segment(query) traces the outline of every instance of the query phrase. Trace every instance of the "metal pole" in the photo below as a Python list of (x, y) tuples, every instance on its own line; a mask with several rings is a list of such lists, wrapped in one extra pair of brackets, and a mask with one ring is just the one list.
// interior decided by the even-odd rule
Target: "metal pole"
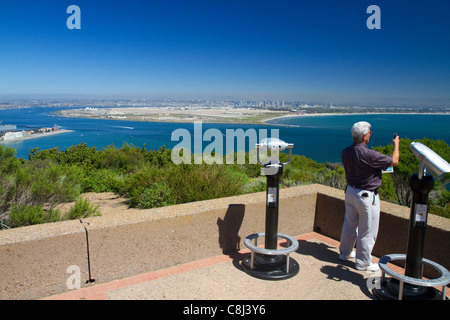
[(267, 198), (266, 211), (265, 238), (265, 249), (277, 249), (278, 221), (279, 209), (279, 190), (280, 178), (282, 174), (282, 165), (278, 164), (280, 165), (276, 173), (272, 175), (267, 175), (266, 200)]
[(426, 226), (427, 222), (428, 206), (428, 195), (434, 186), (434, 178), (430, 175), (423, 175), (421, 180), (417, 172), (409, 178), (409, 184), (412, 191), (412, 197), (410, 213), (409, 229), (405, 268), (405, 275), (411, 277), (422, 279), (423, 275), (422, 270), (422, 263), (424, 248)]

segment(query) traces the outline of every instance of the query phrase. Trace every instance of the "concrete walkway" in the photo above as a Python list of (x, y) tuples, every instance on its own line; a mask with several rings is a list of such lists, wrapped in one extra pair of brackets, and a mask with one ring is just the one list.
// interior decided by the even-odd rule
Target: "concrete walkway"
[[(299, 242), (299, 249), (290, 256), (300, 264), (300, 270), (298, 274), (290, 279), (275, 281), (268, 281), (255, 278), (244, 272), (240, 266), (240, 262), (249, 251), (244, 250), (231, 256), (223, 255), (174, 266), (170, 268), (141, 274), (105, 283), (94, 283), (77, 290), (72, 290), (65, 293), (43, 298), (47, 300), (222, 300), (365, 300), (375, 299), (367, 284), (367, 278), (380, 276), (380, 273), (371, 273), (355, 270), (353, 261), (347, 261), (343, 262), (338, 260), (338, 250), (339, 242), (319, 234), (313, 232), (295, 237)], [(374, 258), (372, 262), (378, 262), (378, 258)]]

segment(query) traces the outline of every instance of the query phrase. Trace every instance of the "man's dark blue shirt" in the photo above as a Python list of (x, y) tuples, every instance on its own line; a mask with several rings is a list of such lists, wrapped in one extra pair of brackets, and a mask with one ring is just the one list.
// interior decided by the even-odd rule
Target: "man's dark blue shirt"
[(344, 167), (346, 176), (347, 184), (357, 188), (371, 191), (375, 191), (382, 184), (382, 170), (386, 170), (391, 165), (393, 161), (392, 157), (384, 155), (374, 150), (369, 149), (365, 143), (354, 142), (352, 146), (345, 148), (342, 153), (342, 160)]

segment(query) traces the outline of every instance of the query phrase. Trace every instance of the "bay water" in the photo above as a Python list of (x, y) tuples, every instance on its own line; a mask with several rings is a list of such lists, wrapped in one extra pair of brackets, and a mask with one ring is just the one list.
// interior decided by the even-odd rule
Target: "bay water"
[[(227, 129), (234, 130), (242, 129), (244, 132), (253, 128), (259, 135), (262, 130), (267, 130), (267, 135), (271, 137), (271, 130), (278, 129), (280, 139), (294, 144), (293, 153), (305, 156), (319, 162), (340, 162), (341, 150), (352, 143), (350, 130), (353, 123), (360, 121), (367, 121), (372, 124), (372, 134), (369, 146), (386, 145), (392, 143), (392, 136), (395, 131), (402, 138), (407, 137), (413, 140), (427, 137), (431, 139), (440, 139), (450, 144), (450, 114), (351, 114), (347, 115), (323, 115), (279, 118), (270, 121), (268, 125), (221, 124), (207, 123), (202, 124), (203, 132), (209, 129), (219, 129), (223, 134), (223, 144), (225, 148), (225, 135)], [(0, 110), (0, 119), (3, 124), (15, 124), (18, 130), (25, 130), (56, 125), (73, 132), (68, 132), (45, 137), (4, 143), (17, 150), (17, 157), (28, 159), (28, 151), (32, 148), (47, 149), (57, 147), (61, 150), (83, 142), (89, 147), (96, 147), (100, 149), (109, 145), (113, 145), (119, 148), (126, 144), (130, 144), (137, 147), (145, 146), (148, 150), (157, 149), (161, 147), (172, 148), (181, 142), (172, 140), (172, 133), (178, 129), (187, 129), (192, 135), (192, 143), (194, 139), (194, 123), (144, 122), (137, 121), (69, 118), (61, 117), (53, 113), (63, 108), (31, 107), (27, 108)], [(246, 151), (255, 147), (249, 145), (246, 139)], [(203, 149), (212, 142), (203, 141)]]

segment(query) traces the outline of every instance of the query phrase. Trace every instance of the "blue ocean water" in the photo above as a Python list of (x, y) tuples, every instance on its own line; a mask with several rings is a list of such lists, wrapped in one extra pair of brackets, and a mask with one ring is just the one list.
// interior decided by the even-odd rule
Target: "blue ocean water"
[(362, 115), (352, 114), (350, 115), (312, 116), (279, 119), (272, 122), (274, 124), (294, 125), (301, 127), (281, 129), (279, 134), (287, 141), (290, 139), (298, 143), (294, 146), (296, 153), (302, 154), (319, 162), (341, 162), (341, 150), (352, 143), (351, 132), (351, 128), (353, 124), (359, 121), (367, 121), (372, 125), (371, 130), (373, 133), (370, 138), (369, 147), (391, 144), (394, 131), (399, 134), (400, 139), (406, 137), (412, 140), (426, 138), (442, 140), (450, 144), (450, 115), (434, 114), (368, 114)]
[[(293, 153), (303, 155), (318, 162), (340, 162), (341, 150), (352, 143), (350, 129), (354, 122), (367, 121), (371, 123), (373, 132), (369, 146), (385, 145), (391, 143), (393, 132), (397, 132), (401, 138), (419, 139), (424, 137), (443, 140), (450, 144), (449, 115), (410, 114), (406, 115), (396, 114), (370, 114), (364, 115), (315, 116), (284, 118), (271, 121), (269, 125), (211, 124), (202, 124), (203, 131), (213, 128), (220, 130), (223, 134), (223, 145), (226, 145), (225, 133), (227, 129), (235, 130), (240, 129), (244, 131), (254, 129), (260, 138), (261, 130), (267, 130), (267, 135), (271, 137), (271, 129), (279, 129), (279, 138), (294, 145)], [(61, 150), (83, 142), (89, 147), (103, 148), (111, 144), (120, 147), (127, 143), (139, 147), (145, 145), (147, 149), (159, 149), (162, 145), (172, 149), (180, 141), (171, 141), (172, 133), (178, 129), (187, 129), (192, 135), (192, 141), (194, 141), (194, 123), (147, 122), (72, 118), (59, 117), (53, 114), (59, 108), (31, 107), (19, 109), (0, 110), (0, 119), (5, 124), (14, 124), (20, 129), (50, 127), (56, 124), (62, 128), (74, 131), (46, 137), (7, 143), (7, 145), (16, 148), (18, 157), (27, 159), (29, 148), (45, 149), (57, 147)], [(203, 141), (203, 149), (212, 142)]]

